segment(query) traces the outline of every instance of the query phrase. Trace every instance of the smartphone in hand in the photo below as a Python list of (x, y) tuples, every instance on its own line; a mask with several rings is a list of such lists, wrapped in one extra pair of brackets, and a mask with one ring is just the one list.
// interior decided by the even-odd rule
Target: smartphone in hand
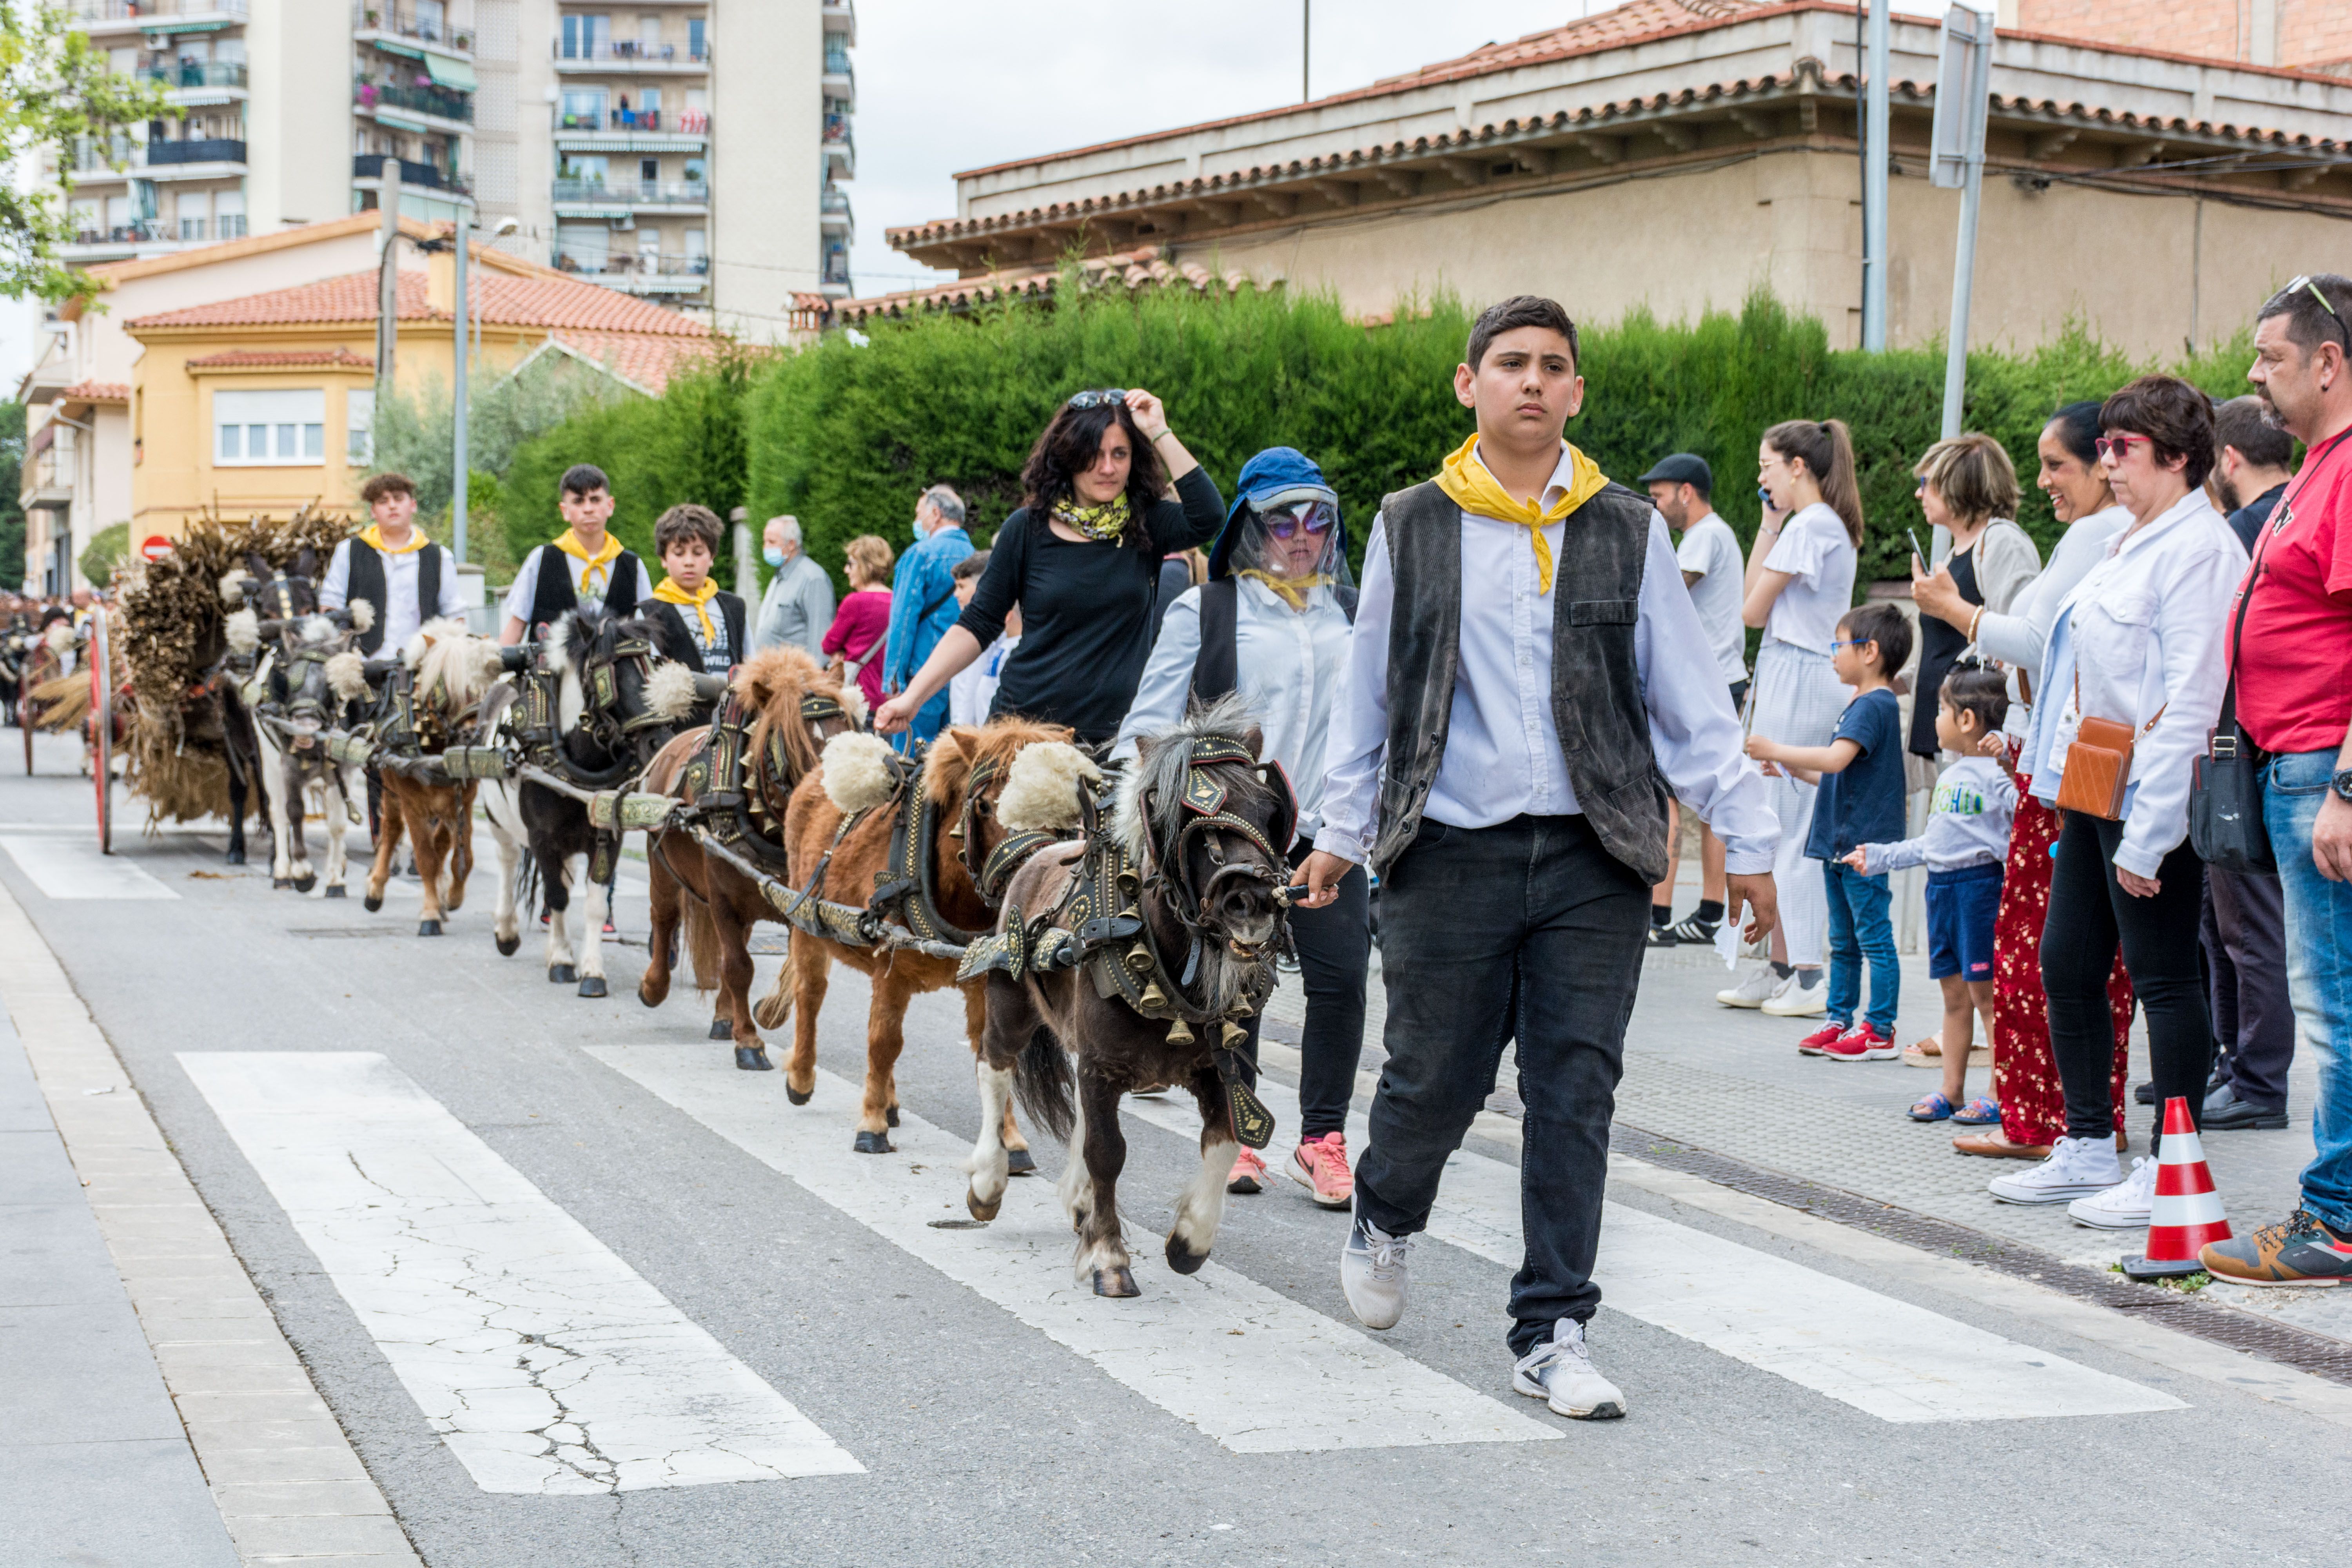
[(1914, 530), (1906, 523), (1905, 531), (1910, 542), (1916, 563), (1916, 569), (1923, 575), (1927, 574), (1929, 557), (1922, 549)]

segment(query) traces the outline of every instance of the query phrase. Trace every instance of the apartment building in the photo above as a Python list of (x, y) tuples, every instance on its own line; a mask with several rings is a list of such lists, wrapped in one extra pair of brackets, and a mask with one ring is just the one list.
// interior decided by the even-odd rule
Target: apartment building
[[(446, 221), (462, 209), (502, 248), (578, 277), (678, 308), (756, 342), (782, 339), (810, 296), (847, 296), (852, 216), (843, 184), (855, 174), (854, 0), (63, 0), (117, 69), (163, 85), (181, 115), (75, 149), (68, 259), (82, 264), (139, 258), (376, 208), (387, 163), (398, 167), (404, 215)], [(721, 69), (715, 45), (723, 26), (736, 67)]]

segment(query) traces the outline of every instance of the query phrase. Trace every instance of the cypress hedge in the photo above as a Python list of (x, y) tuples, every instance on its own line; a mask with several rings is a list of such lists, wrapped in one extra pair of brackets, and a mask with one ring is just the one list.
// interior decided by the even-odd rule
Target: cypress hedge
[[(978, 541), (1020, 504), (1019, 468), (1059, 401), (1083, 387), (1142, 385), (1164, 397), (1175, 430), (1227, 493), (1243, 461), (1266, 445), (1294, 445), (1321, 464), (1343, 500), (1358, 556), (1381, 495), (1429, 477), (1473, 427), (1451, 388), (1473, 313), (1450, 297), (1404, 301), (1387, 325), (1350, 321), (1332, 297), (1279, 291), (1083, 291), (1068, 281), (1053, 309), (1010, 305), (962, 316), (930, 314), (828, 336), (798, 353), (732, 357), (712, 372), (675, 382), (666, 398), (587, 413), (521, 449), (507, 477), (499, 513), (519, 552), (555, 532), (554, 480), (571, 461), (596, 461), (614, 476), (621, 536), (643, 552), (655, 514), (676, 500), (799, 516), (811, 554), (838, 576), (844, 543), (869, 531), (903, 549), (915, 497), (929, 483), (951, 483), (966, 499)], [(1643, 310), (1580, 332), (1587, 401), (1567, 433), (1612, 477), (1631, 484), (1660, 456), (1681, 449), (1704, 456), (1717, 473), (1716, 505), (1746, 542), (1759, 520), (1751, 466), (1762, 430), (1784, 417), (1844, 418), (1853, 429), (1869, 523), (1859, 581), (1906, 576), (1904, 524), (1919, 525), (1910, 468), (1939, 433), (1944, 362), (1940, 347), (1874, 353), (1830, 350), (1825, 328), (1759, 294), (1739, 310), (1664, 324)], [(2103, 396), (2147, 366), (2072, 328), (2029, 353), (1970, 354), (1966, 427), (1993, 433), (2010, 451), (2027, 489), (2020, 521), (2047, 552), (2059, 529), (2032, 480), (2039, 429), (2060, 403)], [(2168, 367), (2221, 397), (2240, 393), (2250, 355), (2244, 332), (2232, 343)]]

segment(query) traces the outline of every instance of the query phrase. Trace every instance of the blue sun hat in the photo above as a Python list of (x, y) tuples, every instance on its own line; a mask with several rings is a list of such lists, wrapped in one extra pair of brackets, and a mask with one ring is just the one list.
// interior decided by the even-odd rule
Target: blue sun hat
[(1328, 485), (1318, 465), (1290, 447), (1274, 447), (1258, 452), (1244, 464), (1236, 481), (1236, 497), (1229, 511), (1228, 521), (1213, 546), (1209, 560), (1209, 577), (1213, 580), (1229, 576), (1233, 553), (1255, 516), (1276, 508), (1304, 500), (1318, 500), (1328, 504), (1339, 520), (1334, 529), (1337, 560), (1345, 562), (1347, 550), (1345, 525), (1336, 491)]

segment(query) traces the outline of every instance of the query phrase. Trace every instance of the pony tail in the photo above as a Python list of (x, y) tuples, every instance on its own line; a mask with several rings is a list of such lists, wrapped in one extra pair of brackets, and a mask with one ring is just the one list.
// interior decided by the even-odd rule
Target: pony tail
[(1844, 523), (1851, 542), (1858, 550), (1864, 540), (1865, 524), (1858, 482), (1857, 468), (1848, 426), (1841, 419), (1822, 421), (1822, 428), (1827, 436), (1831, 459), (1817, 476), (1823, 500), (1837, 513)]

